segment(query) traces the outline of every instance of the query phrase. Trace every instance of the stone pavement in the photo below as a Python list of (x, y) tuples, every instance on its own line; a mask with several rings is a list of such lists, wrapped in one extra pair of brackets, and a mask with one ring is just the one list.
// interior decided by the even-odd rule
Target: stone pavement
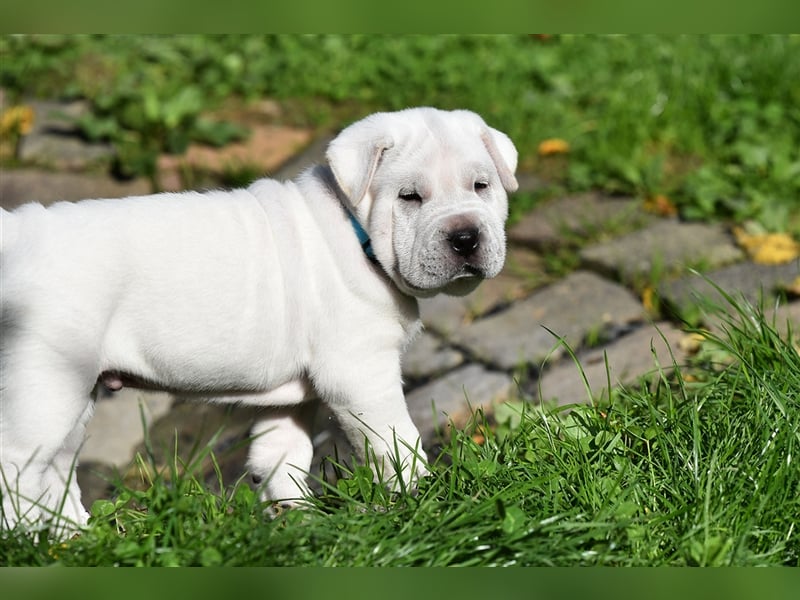
[[(583, 194), (542, 202), (508, 231), (509, 252), (505, 270), (465, 299), (441, 296), (420, 302), (425, 331), (411, 346), (403, 362), (408, 407), (423, 436), (425, 446), (434, 450), (451, 421), (461, 427), (476, 407), (491, 412), (494, 404), (510, 399), (566, 405), (608, 395), (607, 385), (635, 385), (644, 376), (687, 360), (686, 335), (671, 314), (702, 316), (694, 293), (700, 292), (719, 300), (719, 293), (704, 280), (687, 272), (687, 267), (697, 268), (725, 289), (757, 302), (762, 293), (770, 304), (780, 290), (798, 286), (799, 261), (772, 266), (751, 263), (723, 225), (686, 223), (645, 213), (636, 199)], [(131, 465), (136, 452), (146, 453), (142, 424), (146, 426), (156, 464), (165, 464), (174, 450), (176, 438), (181, 457), (209, 444), (219, 461), (226, 483), (234, 482), (243, 472), (248, 428), (257, 410), (185, 402), (168, 395), (125, 389), (99, 400), (82, 454), (80, 474), (87, 503), (109, 493), (106, 479), (118, 473), (132, 483), (141, 477)], [(57, 151), (34, 136), (23, 145), (30, 167), (0, 172), (0, 206), (8, 208), (33, 199), (42, 202), (89, 197), (113, 197), (150, 192), (149, 183), (138, 180), (122, 183), (75, 168), (77, 159), (61, 160)], [(312, 140), (301, 152), (294, 151), (311, 137), (275, 127), (274, 152), (263, 150), (269, 139), (259, 137), (258, 155), (272, 157), (269, 164), (260, 161), (258, 168), (279, 178), (291, 178), (308, 164), (321, 160), (329, 136)], [(335, 453), (346, 458), (350, 451), (327, 411), (322, 407), (317, 413), (316, 469), (322, 456)], [(800, 299), (792, 295), (777, 311), (777, 322), (800, 330)], [(536, 178), (522, 175), (520, 193), (535, 191)], [(590, 392), (566, 348), (565, 343), (578, 355)], [(102, 148), (89, 148), (85, 164), (92, 164), (102, 153)], [(213, 466), (206, 460), (205, 470), (213, 484)], [(74, 145), (68, 146), (67, 155), (77, 154)], [(37, 168), (44, 163), (57, 171)]]

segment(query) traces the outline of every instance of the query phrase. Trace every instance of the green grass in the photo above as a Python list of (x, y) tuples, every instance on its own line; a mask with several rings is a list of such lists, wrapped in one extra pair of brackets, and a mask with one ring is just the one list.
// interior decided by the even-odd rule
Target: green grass
[[(233, 35), (224, 36), (0, 36), (0, 82), (13, 102), (31, 96), (86, 97), (93, 105), (94, 115), (80, 123), (88, 137), (111, 139), (119, 149), (118, 171), (128, 175), (153, 171), (157, 151), (180, 151), (192, 138), (219, 144), (243, 134), (242, 130), (204, 120), (204, 114), (232, 96), (248, 100), (268, 97), (284, 102), (287, 121), (332, 129), (374, 110), (391, 110), (419, 104), (476, 109), (493, 125), (509, 133), (520, 149), (522, 169), (544, 175), (557, 189), (597, 189), (643, 197), (666, 193), (687, 218), (757, 219), (769, 229), (800, 233), (800, 212), (796, 207), (800, 184), (800, 36), (556, 36), (545, 39), (521, 35), (460, 36)], [(564, 138), (572, 148), (567, 158), (537, 157), (538, 143), (549, 138)]]
[[(145, 492), (122, 488), (114, 500), (96, 502), (88, 531), (61, 545), (20, 532), (3, 533), (0, 539), (0, 563), (7, 565), (366, 565), (800, 565), (800, 470), (797, 464), (800, 441), (800, 354), (757, 309), (736, 302), (719, 335), (709, 340), (714, 352), (700, 353), (694, 364), (657, 370), (639, 385), (617, 390), (607, 402), (554, 410), (520, 404), (505, 405), (489, 418), (478, 414), (468, 430), (456, 433), (432, 466), (432, 476), (421, 484), (417, 493), (392, 495), (374, 483), (368, 467), (355, 467), (306, 509), (285, 511), (272, 520), (243, 483), (216, 495), (190, 475), (162, 474)], [(477, 443), (477, 431), (486, 439)]]

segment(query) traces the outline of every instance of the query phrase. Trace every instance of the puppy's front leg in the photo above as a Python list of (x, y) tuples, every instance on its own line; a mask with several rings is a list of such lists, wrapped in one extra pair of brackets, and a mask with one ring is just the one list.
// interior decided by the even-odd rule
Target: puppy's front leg
[[(392, 383), (382, 388), (374, 380), (371, 384), (363, 380), (349, 388), (345, 401), (331, 402), (330, 406), (354, 448), (362, 460), (370, 462), (377, 471), (375, 476), (395, 490), (400, 489), (399, 474), (406, 489), (413, 488), (419, 478), (427, 474), (427, 458), (421, 446), (419, 431), (410, 418), (398, 375)], [(364, 457), (365, 441), (369, 455)]]

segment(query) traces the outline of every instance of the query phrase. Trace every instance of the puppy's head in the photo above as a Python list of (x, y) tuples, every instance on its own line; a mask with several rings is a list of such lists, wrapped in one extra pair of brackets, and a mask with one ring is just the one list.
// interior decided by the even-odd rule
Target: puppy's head
[(505, 222), (508, 212), (507, 193), (516, 190), (517, 151), (507, 135), (490, 127), (475, 113), (468, 111), (443, 111), (431, 108), (416, 108), (397, 112), (375, 114), (346, 128), (330, 145), (327, 154), (328, 162), (352, 212), (370, 236), (376, 259), (404, 293), (425, 298), (441, 292), (454, 295), (463, 295), (473, 290), (482, 280), (499, 274), (505, 259)]

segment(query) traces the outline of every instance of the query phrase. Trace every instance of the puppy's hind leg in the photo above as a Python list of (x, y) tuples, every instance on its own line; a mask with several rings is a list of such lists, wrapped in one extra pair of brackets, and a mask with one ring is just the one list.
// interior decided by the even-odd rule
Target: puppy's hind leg
[(70, 431), (64, 443), (53, 458), (50, 463), (42, 478), (42, 487), (46, 490), (58, 490), (60, 494), (60, 512), (63, 520), (68, 524), (73, 523), (79, 525), (86, 523), (88, 515), (81, 502), (81, 492), (77, 479), (76, 469), (78, 462), (78, 455), (85, 438), (86, 429), (94, 411), (95, 404), (93, 400), (86, 403), (85, 408), (74, 428)]
[(81, 382), (80, 378), (68, 372), (42, 374), (41, 368), (24, 369), (18, 364), (4, 364), (2, 401), (0, 407), (0, 490), (3, 508), (0, 528), (12, 528), (18, 524), (31, 525), (40, 520), (52, 520), (56, 535), (61, 535), (86, 523), (88, 515), (80, 503), (80, 494), (72, 467), (76, 465), (75, 455), (82, 440), (85, 423), (91, 414), (91, 383)]
[(253, 426), (251, 443), (247, 465), (255, 483), (261, 486), (261, 498), (266, 501), (276, 501), (283, 505), (292, 506), (299, 504), (302, 498), (312, 495), (306, 480), (313, 456), (313, 446), (311, 438), (311, 427), (316, 407), (315, 403), (311, 402), (295, 406), (272, 408)]

